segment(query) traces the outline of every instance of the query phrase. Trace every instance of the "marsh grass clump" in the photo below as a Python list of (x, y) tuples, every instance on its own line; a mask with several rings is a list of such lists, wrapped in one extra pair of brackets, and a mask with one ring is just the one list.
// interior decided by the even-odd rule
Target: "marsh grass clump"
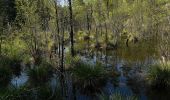
[(149, 74), (148, 77), (149, 83), (151, 86), (152, 87), (156, 89), (163, 90), (169, 90), (170, 88), (170, 64), (169, 62), (167, 63), (158, 63), (150, 66)]
[(82, 62), (78, 62), (74, 68), (73, 67), (72, 73), (75, 79), (74, 78), (74, 83), (78, 89), (79, 89), (84, 93), (89, 94), (87, 93), (92, 94), (96, 92), (100, 92), (101, 87), (105, 85), (103, 84), (105, 84), (107, 79), (107, 75), (106, 71), (105, 71), (103, 66), (99, 64), (95, 65), (86, 64)]
[(30, 81), (34, 83), (39, 83), (37, 84), (41, 83), (39, 84), (44, 83), (48, 81), (49, 81), (49, 80), (52, 76), (52, 66), (48, 63), (43, 63), (39, 66), (35, 66), (35, 68), (33, 69), (31, 69), (27, 72), (29, 77)]

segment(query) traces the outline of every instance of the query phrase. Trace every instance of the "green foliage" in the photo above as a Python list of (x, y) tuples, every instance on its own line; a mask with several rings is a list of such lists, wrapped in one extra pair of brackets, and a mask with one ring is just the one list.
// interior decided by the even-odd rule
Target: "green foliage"
[(150, 85), (156, 89), (160, 89), (167, 90), (165, 89), (169, 90), (170, 88), (170, 63), (157, 63), (159, 64), (155, 64), (151, 66), (150, 67), (148, 78)]
[(26, 56), (27, 58), (28, 54), (27, 49), (28, 49), (25, 43), (25, 42), (18, 38), (14, 38), (16, 39), (13, 39), (13, 41), (9, 41), (5, 42), (2, 46), (2, 51), (6, 56), (12, 60), (13, 60), (14, 63), (16, 61), (19, 62), (25, 59)]

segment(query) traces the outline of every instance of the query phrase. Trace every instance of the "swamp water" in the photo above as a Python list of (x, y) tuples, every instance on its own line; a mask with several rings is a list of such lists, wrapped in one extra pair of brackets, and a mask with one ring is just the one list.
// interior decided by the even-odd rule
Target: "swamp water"
[[(128, 97), (135, 96), (140, 100), (168, 100), (168, 96), (160, 95), (160, 93), (156, 93), (151, 90), (150, 89), (148, 93), (148, 89), (146, 85), (145, 87), (145, 80), (148, 68), (148, 65), (152, 64), (156, 61), (158, 60), (158, 56), (156, 52), (152, 48), (144, 47), (146, 48), (127, 47), (129, 48), (113, 50), (105, 51), (96, 51), (88, 55), (79, 55), (82, 61), (86, 63), (92, 64), (92, 65), (97, 63), (98, 62), (105, 66), (105, 70), (110, 72), (114, 75), (109, 75), (106, 81), (104, 86), (100, 87), (100, 92), (92, 94), (92, 95), (82, 93), (77, 87), (75, 91), (74, 92), (72, 79), (70, 71), (66, 71), (63, 77), (57, 73), (53, 73), (53, 75), (49, 82), (45, 83), (47, 84), (41, 88), (46, 88), (47, 85), (47, 92), (49, 88), (50, 89), (50, 93), (54, 95), (57, 91), (59, 95), (60, 96), (64, 97), (64, 99), (68, 100), (72, 100), (76, 98), (78, 100), (104, 100), (101, 98), (108, 97), (106, 100), (108, 100), (110, 96), (114, 94), (118, 94), (127, 99), (124, 100), (132, 100), (125, 97)], [(23, 86), (28, 86), (26, 85), (32, 86), (32, 83), (29, 82), (29, 77), (27, 74), (27, 70), (29, 70), (25, 68), (20, 71), (20, 73), (18, 76), (14, 75), (13, 76), (10, 83), (9, 87), (13, 86), (11, 87), (19, 88)], [(118, 75), (113, 74), (118, 72)]]

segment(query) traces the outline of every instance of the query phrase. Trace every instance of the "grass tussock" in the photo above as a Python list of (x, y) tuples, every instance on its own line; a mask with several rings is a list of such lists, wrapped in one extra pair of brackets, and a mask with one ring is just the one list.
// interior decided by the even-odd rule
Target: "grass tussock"
[(91, 93), (91, 94), (95, 92), (100, 92), (100, 88), (105, 84), (107, 78), (107, 74), (102, 65), (99, 64), (95, 65), (86, 64), (81, 62), (78, 62), (74, 68), (73, 67), (72, 73), (75, 79), (74, 78), (74, 82), (76, 85), (82, 92), (87, 93)]
[(30, 81), (34, 83), (44, 83), (48, 81), (49, 81), (49, 80), (52, 76), (52, 66), (48, 63), (43, 63), (39, 66), (35, 66), (35, 68), (31, 69), (27, 72), (29, 77)]
[(149, 73), (148, 77), (149, 83), (153, 88), (157, 89), (161, 89), (165, 90), (163, 89), (169, 90), (170, 88), (170, 62), (166, 62), (168, 63), (158, 63), (151, 66), (150, 67)]

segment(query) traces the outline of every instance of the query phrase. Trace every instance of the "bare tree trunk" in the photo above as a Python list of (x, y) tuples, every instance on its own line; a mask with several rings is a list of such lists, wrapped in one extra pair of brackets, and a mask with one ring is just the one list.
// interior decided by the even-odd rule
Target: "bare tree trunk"
[(70, 0), (68, 0), (69, 4), (69, 8), (70, 16), (70, 32), (71, 46), (71, 55), (74, 56), (74, 40), (73, 27), (73, 20), (72, 7), (72, 1)]
[(0, 58), (2, 55), (2, 33), (0, 31)]
[(61, 71), (63, 74), (64, 70), (64, 24), (65, 26), (64, 22), (64, 18), (62, 22), (63, 23), (62, 28), (62, 40), (61, 45), (62, 47), (61, 51), (62, 49), (61, 56)]
[(2, 38), (3, 30), (3, 26), (0, 21), (1, 26), (0, 24), (0, 58), (2, 55)]
[[(61, 57), (61, 49), (60, 48), (61, 46), (60, 45), (62, 44), (60, 42), (59, 16), (58, 16), (58, 7), (57, 7), (57, 1), (54, 1), (55, 3), (56, 24), (58, 25), (56, 26), (57, 34), (55, 35), (55, 39), (57, 39), (56, 42), (58, 41), (58, 44), (56, 44), (56, 47), (58, 47), (58, 50), (57, 50), (58, 51), (59, 59)], [(58, 45), (58, 46), (57, 46)]]
[(108, 34), (107, 23), (105, 21), (105, 33), (106, 31), (105, 36), (105, 40), (107, 46), (108, 43)]
[(87, 41), (88, 43), (87, 44), (87, 48), (89, 52), (89, 47), (90, 43), (89, 45), (90, 39), (90, 20), (88, 12), (85, 12), (88, 14), (86, 15), (87, 21), (87, 32), (88, 30), (87, 35), (88, 33)]

